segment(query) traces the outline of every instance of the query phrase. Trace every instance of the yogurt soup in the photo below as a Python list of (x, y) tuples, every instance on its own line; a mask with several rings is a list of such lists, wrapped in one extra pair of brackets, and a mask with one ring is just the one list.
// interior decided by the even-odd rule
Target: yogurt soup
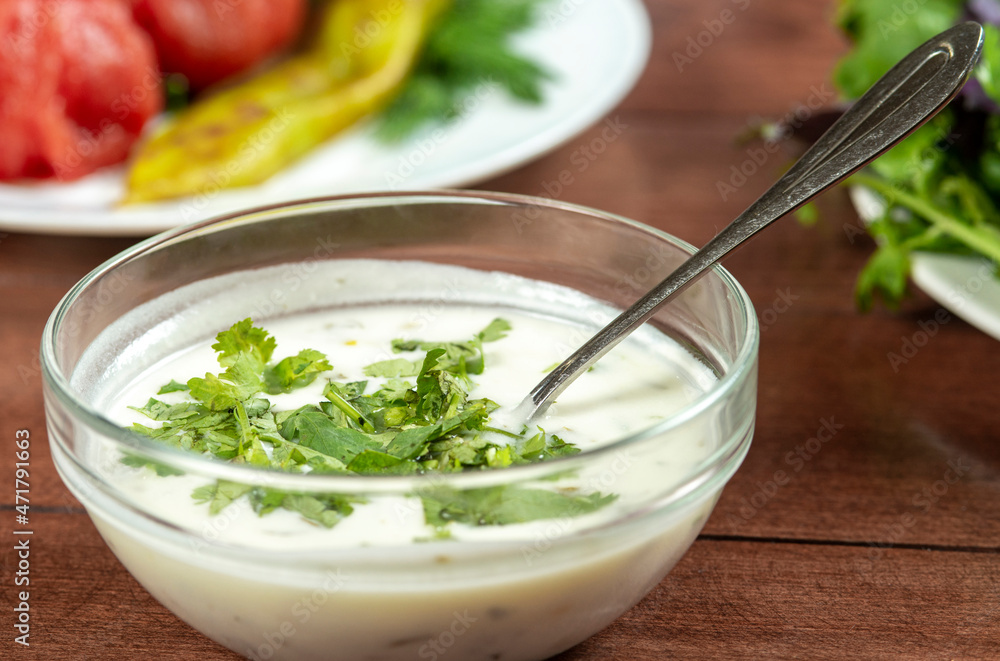
[[(714, 371), (680, 345), (647, 324), (573, 383), (535, 426), (600, 459), (584, 464), (568, 459), (474, 473), (471, 477), (583, 497), (606, 498), (598, 508), (503, 525), (476, 525), (455, 520), (444, 528), (427, 524), (420, 485), (466, 486), (452, 476), (333, 477), (362, 484), (352, 511), (329, 528), (281, 506), (260, 516), (245, 495), (215, 513), (191, 494), (216, 482), (213, 458), (202, 468), (162, 477), (149, 466), (123, 464), (121, 451), (96, 438), (89, 449), (102, 481), (115, 487), (114, 498), (68, 479), (116, 556), (157, 599), (214, 640), (252, 659), (383, 659), (528, 660), (556, 654), (612, 621), (662, 579), (700, 530), (717, 494), (702, 492), (684, 506), (658, 512), (665, 484), (684, 484), (722, 443), (709, 420), (680, 421), (658, 448), (623, 443), (691, 405), (717, 382)], [(186, 391), (157, 394), (162, 385), (220, 371), (213, 336), (248, 315), (276, 339), (275, 360), (310, 348), (325, 354), (333, 367), (307, 386), (267, 397), (274, 413), (324, 401), (326, 382), (368, 381), (367, 393), (387, 384), (387, 378), (365, 376), (365, 365), (398, 357), (419, 361), (426, 351), (392, 353), (392, 340), (463, 341), (501, 317), (511, 325), (504, 337), (483, 344), (484, 372), (471, 375), (470, 398), (488, 398), (500, 405), (490, 422), (500, 426), (533, 385), (615, 313), (603, 304), (573, 290), (508, 275), (440, 265), (367, 260), (338, 260), (323, 264), (310, 276), (328, 283), (321, 298), (313, 291), (287, 291), (278, 305), (267, 292), (280, 274), (266, 268), (215, 280), (199, 289), (190, 286), (142, 306), (105, 332), (84, 355), (73, 378), (99, 411), (120, 425), (158, 426), (134, 409), (153, 397), (170, 405), (192, 400)], [(143, 334), (123, 339), (122, 329), (148, 318)], [(498, 444), (512, 442), (502, 434), (486, 432)], [(107, 368), (109, 351), (118, 358)]]

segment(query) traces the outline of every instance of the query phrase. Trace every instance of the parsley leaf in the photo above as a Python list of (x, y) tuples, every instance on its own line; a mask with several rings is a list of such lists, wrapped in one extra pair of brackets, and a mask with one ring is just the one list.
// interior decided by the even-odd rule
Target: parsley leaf
[(160, 388), (157, 394), (161, 395), (174, 392), (188, 391), (188, 385), (172, 380)]
[(184, 475), (183, 471), (167, 465), (135, 455), (127, 454), (121, 460), (123, 464), (130, 466), (139, 468), (144, 467), (150, 467), (159, 477), (164, 477), (176, 475)]
[(294, 356), (287, 357), (275, 365), (265, 368), (263, 376), (267, 394), (274, 394), (287, 393), (296, 388), (304, 387), (312, 383), (320, 373), (333, 369), (324, 353), (310, 349), (304, 349)]
[(399, 94), (383, 112), (376, 133), (378, 138), (389, 144), (401, 142), (429, 124), (451, 121), (461, 116), (469, 99), (479, 102), (476, 95), (489, 94), (500, 88), (522, 102), (537, 104), (542, 101), (542, 84), (553, 76), (535, 61), (517, 53), (510, 45), (511, 37), (529, 27), (535, 22), (539, 6), (548, 0), (454, 0), (453, 4), (430, 32), (422, 54)]
[(382, 445), (368, 435), (350, 428), (339, 426), (319, 408), (308, 406), (297, 411), (280, 426), (280, 433), (285, 439), (296, 442), (300, 446), (312, 449), (325, 455), (333, 457), (346, 465), (358, 454), (367, 449), (381, 449)]
[(475, 526), (496, 525), (507, 525), (545, 519), (579, 516), (598, 510), (614, 501), (616, 496), (599, 494), (577, 495), (542, 489), (528, 488), (516, 485), (501, 485), (489, 488), (460, 490), (442, 487), (429, 489), (421, 492), (427, 523), (439, 528), (453, 522), (459, 522)]
[(211, 514), (217, 514), (234, 501), (251, 491), (252, 487), (228, 481), (220, 480), (214, 484), (196, 488), (192, 494), (192, 498), (199, 504), (209, 504)]
[(402, 358), (389, 359), (370, 364), (364, 368), (364, 375), (372, 377), (408, 377), (417, 376), (420, 372), (422, 361), (413, 361)]
[(422, 472), (421, 465), (411, 459), (398, 457), (388, 453), (371, 450), (365, 450), (354, 458), (348, 466), (348, 470), (365, 475), (381, 474), (388, 475), (407, 475)]
[(220, 365), (227, 367), (231, 365), (242, 356), (250, 358), (261, 370), (269, 362), (276, 347), (276, 341), (262, 328), (254, 327), (251, 319), (247, 318), (235, 324), (227, 331), (219, 333), (212, 347), (219, 354), (218, 359)]
[(496, 318), (490, 322), (490, 324), (475, 336), (479, 343), (493, 342), (504, 338), (512, 328), (510, 324), (507, 320), (500, 318)]

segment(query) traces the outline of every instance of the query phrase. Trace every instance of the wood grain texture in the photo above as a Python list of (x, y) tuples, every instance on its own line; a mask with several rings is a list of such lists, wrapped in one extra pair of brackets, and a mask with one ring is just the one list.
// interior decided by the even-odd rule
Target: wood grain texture
[[(788, 220), (757, 238), (726, 263), (753, 298), (762, 324), (758, 416), (754, 444), (693, 548), (655, 591), (604, 632), (558, 657), (559, 661), (609, 660), (810, 658), (1000, 659), (1000, 454), (995, 377), (1000, 371), (1000, 344), (950, 315), (907, 363), (893, 365), (888, 356), (943, 317), (938, 305), (916, 291), (899, 312), (856, 313), (852, 298), (855, 277), (873, 246), (856, 232), (857, 219), (842, 193), (822, 199), (823, 221), (810, 229)], [(635, 91), (600, 124), (532, 163), (476, 188), (552, 196), (626, 215), (701, 245), (755, 198), (788, 163), (788, 153), (769, 154), (742, 178), (733, 174), (755, 156), (737, 138), (754, 122), (793, 111), (829, 88), (829, 72), (845, 45), (829, 23), (833, 1), (647, 0), (655, 31), (654, 56)], [(52, 237), (14, 234), (0, 237), (0, 484), (13, 485), (13, 432), (28, 428), (32, 435), (32, 648), (11, 642), (16, 554), (4, 543), (0, 597), (0, 659), (237, 659), (188, 627), (151, 598), (122, 568), (57, 476), (47, 448), (37, 354), (44, 321), (63, 294), (88, 271), (132, 243), (129, 239)], [(728, 10), (733, 18), (689, 64), (675, 58)], [(0, 491), (3, 526), (13, 528), (13, 487)], [(555, 188), (564, 171), (572, 182)]]

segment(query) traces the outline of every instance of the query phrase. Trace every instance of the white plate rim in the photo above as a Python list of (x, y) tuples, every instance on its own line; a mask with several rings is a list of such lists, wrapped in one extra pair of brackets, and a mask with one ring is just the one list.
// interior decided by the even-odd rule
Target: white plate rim
[[(993, 265), (987, 258), (915, 251), (911, 256), (911, 278), (914, 284), (945, 309), (993, 338), (1000, 340), (1000, 281), (992, 273)], [(851, 186), (848, 191), (853, 204), (863, 222), (869, 222), (877, 217), (883, 208), (882, 202), (869, 190), (860, 186)]]

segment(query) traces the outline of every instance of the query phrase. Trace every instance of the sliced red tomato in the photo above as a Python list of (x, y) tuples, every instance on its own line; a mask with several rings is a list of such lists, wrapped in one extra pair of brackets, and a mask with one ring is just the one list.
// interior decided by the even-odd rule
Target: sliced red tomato
[(162, 71), (186, 75), (192, 89), (201, 89), (252, 66), (289, 44), (301, 30), (307, 7), (306, 0), (134, 0), (135, 19), (149, 32), (155, 43)]
[(162, 108), (162, 85), (151, 40), (133, 20), (128, 0), (5, 0), (0, 3), (0, 145), (0, 179), (54, 176), (62, 180), (74, 180), (100, 167), (124, 160), (146, 121)]

